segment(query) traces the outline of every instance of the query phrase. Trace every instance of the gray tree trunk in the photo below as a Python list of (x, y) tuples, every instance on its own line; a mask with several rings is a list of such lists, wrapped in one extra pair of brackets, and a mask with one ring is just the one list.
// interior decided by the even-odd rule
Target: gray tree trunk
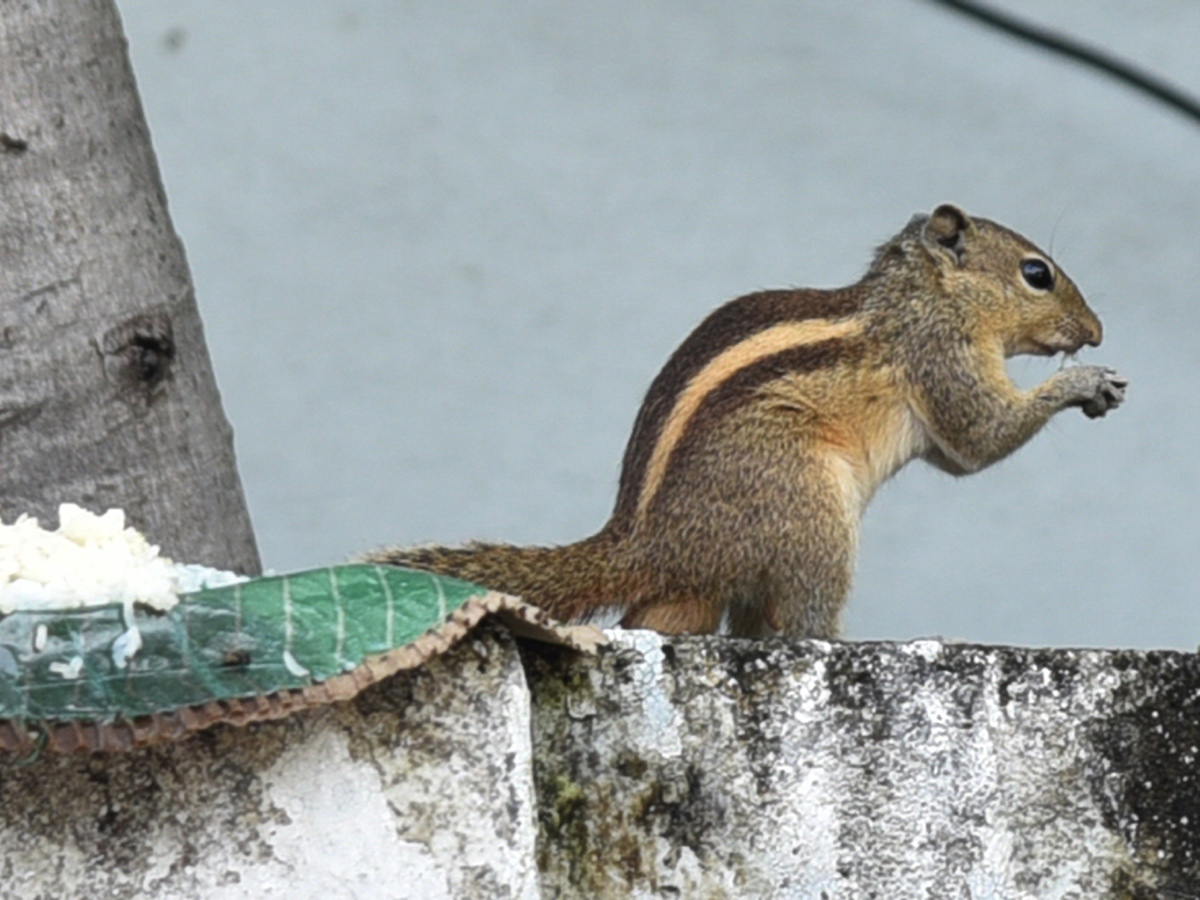
[(96, 510), (119, 506), (168, 556), (254, 574), (261, 568), (233, 454), (232, 433), (221, 409), (181, 242), (172, 225), (113, 0), (0, 0), (0, 517), (6, 522), (27, 511), (54, 525), (57, 504), (68, 500)]

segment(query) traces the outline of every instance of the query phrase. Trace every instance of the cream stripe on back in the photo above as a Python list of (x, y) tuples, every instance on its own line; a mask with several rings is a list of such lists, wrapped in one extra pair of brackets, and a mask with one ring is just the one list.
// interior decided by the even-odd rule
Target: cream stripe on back
[(686, 431), (688, 424), (706, 397), (731, 377), (743, 369), (767, 357), (802, 346), (832, 339), (849, 337), (862, 333), (862, 322), (858, 319), (830, 320), (825, 318), (781, 323), (758, 332), (729, 347), (716, 356), (691, 378), (677, 399), (659, 435), (643, 477), (637, 510), (639, 516), (643, 515), (652, 501), (664, 477), (670, 457)]

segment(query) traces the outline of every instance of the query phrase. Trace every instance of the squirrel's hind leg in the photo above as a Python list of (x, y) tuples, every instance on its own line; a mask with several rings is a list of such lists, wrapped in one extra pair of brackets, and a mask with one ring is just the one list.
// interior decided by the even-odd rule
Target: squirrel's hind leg
[(739, 534), (740, 555), (747, 563), (742, 570), (755, 572), (754, 576), (730, 587), (729, 596), (729, 626), (733, 636), (758, 637), (780, 634), (792, 638), (836, 639), (840, 632), (841, 613), (850, 592), (857, 541), (858, 518), (853, 484), (840, 459), (831, 454), (814, 454), (788, 479), (759, 478), (759, 489), (771, 490), (776, 516), (751, 516), (732, 532)]

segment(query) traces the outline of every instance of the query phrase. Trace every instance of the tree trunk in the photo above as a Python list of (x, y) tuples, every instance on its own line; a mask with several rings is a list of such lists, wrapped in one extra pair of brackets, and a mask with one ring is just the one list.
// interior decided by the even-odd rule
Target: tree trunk
[(5, 0), (0, 7), (0, 518), (7, 522), (24, 511), (54, 525), (57, 504), (68, 500), (98, 511), (117, 506), (170, 557), (258, 574), (260, 565), (233, 454), (232, 433), (220, 405), (181, 242), (173, 230), (113, 0)]

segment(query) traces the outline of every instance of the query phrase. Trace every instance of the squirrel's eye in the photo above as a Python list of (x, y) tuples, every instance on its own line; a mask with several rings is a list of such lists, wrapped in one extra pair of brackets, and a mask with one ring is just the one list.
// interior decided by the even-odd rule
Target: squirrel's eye
[(1037, 258), (1029, 258), (1022, 261), (1020, 265), (1021, 274), (1028, 285), (1037, 290), (1048, 291), (1054, 286), (1054, 278), (1050, 267), (1044, 260)]

